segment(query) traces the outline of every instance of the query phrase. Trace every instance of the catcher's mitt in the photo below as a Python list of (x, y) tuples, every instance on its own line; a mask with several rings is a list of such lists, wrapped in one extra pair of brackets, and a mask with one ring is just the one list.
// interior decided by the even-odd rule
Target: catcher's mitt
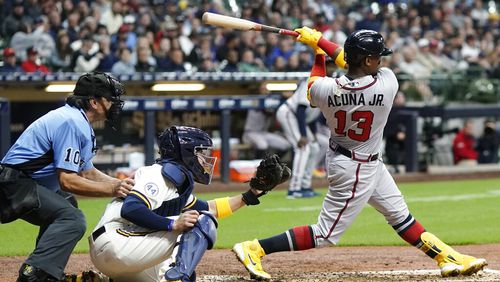
[[(257, 168), (255, 176), (251, 178), (250, 185), (251, 189), (244, 193), (243, 194), (243, 201), (248, 205), (256, 205), (260, 203), (258, 198), (274, 188), (278, 185), (286, 181), (290, 178), (291, 174), (291, 170), (285, 165), (287, 164), (282, 163), (277, 155), (273, 154), (274, 155), (268, 155), (262, 160)], [(252, 189), (261, 191), (263, 191), (256, 195), (256, 191), (252, 191)]]
[(290, 169), (283, 163), (281, 163), (279, 157), (275, 154), (271, 155), (268, 155), (262, 160), (257, 168), (256, 175), (250, 179), (250, 187), (258, 190), (265, 191), (270, 191), (279, 184), (285, 182), (290, 176)]

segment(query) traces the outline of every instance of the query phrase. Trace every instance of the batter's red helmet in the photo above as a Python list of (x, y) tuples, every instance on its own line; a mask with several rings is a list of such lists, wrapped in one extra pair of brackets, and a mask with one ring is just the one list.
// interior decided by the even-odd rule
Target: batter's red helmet
[(381, 34), (375, 31), (371, 30), (359, 30), (350, 34), (346, 40), (344, 46), (345, 58), (346, 62), (350, 65), (359, 65), (359, 64), (363, 58), (369, 55), (384, 56), (390, 55), (394, 52), (385, 46), (384, 40)]

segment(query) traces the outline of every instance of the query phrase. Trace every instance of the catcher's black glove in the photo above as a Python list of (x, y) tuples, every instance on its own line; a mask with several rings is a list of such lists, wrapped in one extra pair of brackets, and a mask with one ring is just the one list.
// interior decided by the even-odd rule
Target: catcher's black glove
[[(257, 168), (256, 175), (250, 179), (250, 185), (251, 189), (241, 195), (243, 195), (243, 201), (248, 205), (256, 205), (260, 203), (258, 197), (262, 196), (275, 187), (280, 184), (286, 181), (290, 178), (291, 174), (291, 170), (285, 164), (280, 161), (279, 157), (275, 154), (271, 155), (268, 155), (262, 160)], [(263, 191), (259, 194), (255, 195), (252, 191), (252, 189)]]

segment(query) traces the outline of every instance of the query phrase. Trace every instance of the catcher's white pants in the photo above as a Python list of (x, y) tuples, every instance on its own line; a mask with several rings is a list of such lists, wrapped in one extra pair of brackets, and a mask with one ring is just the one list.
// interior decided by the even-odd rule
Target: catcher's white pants
[(170, 260), (177, 238), (181, 233), (173, 232), (159, 231), (142, 236), (136, 235), (122, 235), (116, 231), (120, 228), (112, 227), (108, 224), (106, 227), (106, 232), (99, 236), (94, 243), (91, 235), (89, 238), (90, 252), (90, 256), (93, 263), (100, 271), (117, 282), (129, 281), (132, 282), (160, 282), (169, 266)]
[[(327, 246), (333, 244), (337, 244), (340, 238), (347, 229), (352, 223), (365, 206), (368, 203), (380, 212), (391, 226), (398, 224), (405, 220), (409, 213), (407, 205), (399, 189), (387, 169), (385, 165), (381, 160), (377, 160), (370, 162), (359, 162), (328, 149), (327, 157), (329, 189), (324, 199), (322, 209), (319, 215), (317, 224), (312, 226), (315, 237), (317, 247)], [(369, 156), (361, 156), (361, 154), (355, 154), (364, 160)]]
[(306, 127), (307, 136), (309, 143), (299, 149), (298, 142), (301, 137), (297, 119), (295, 113), (285, 104), (279, 107), (277, 114), (277, 119), (281, 125), (286, 138), (293, 145), (294, 151), (294, 155), (292, 173), (289, 184), (289, 191), (297, 191), (303, 188), (311, 188), (312, 172), (316, 166), (317, 160), (317, 156), (319, 152), (319, 146), (315, 139), (314, 135), (310, 129)]

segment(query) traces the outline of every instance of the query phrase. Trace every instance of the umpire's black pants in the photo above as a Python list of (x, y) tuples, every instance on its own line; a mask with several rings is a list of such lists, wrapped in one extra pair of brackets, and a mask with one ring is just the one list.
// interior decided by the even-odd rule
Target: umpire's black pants
[(24, 220), (40, 227), (40, 232), (37, 239), (35, 249), (25, 262), (42, 270), (54, 277), (60, 279), (63, 277), (64, 269), (75, 246), (85, 233), (86, 227), (85, 217), (81, 211), (75, 207), (63, 196), (42, 186), (38, 185), (38, 193), (41, 207), (21, 217)]

